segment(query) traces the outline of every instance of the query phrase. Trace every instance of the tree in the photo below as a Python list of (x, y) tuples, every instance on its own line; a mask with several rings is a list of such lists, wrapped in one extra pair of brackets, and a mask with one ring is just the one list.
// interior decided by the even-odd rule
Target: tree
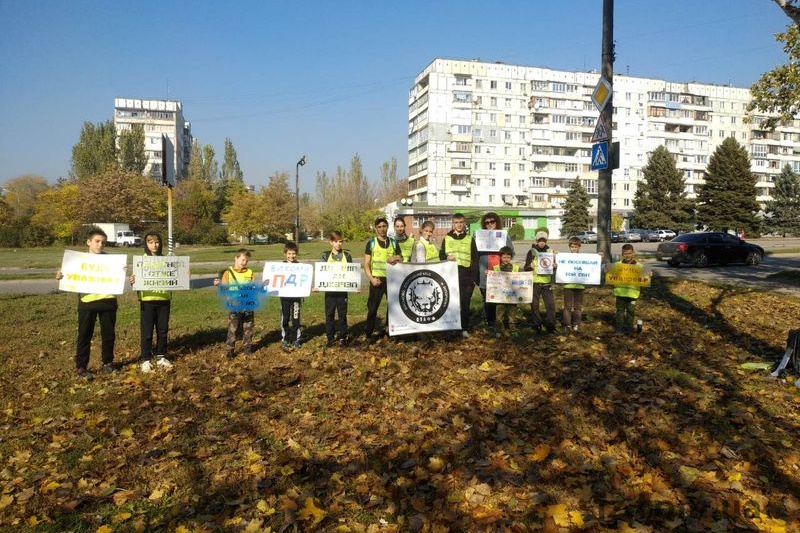
[(766, 216), (764, 220), (765, 229), (771, 233), (776, 233), (784, 235), (789, 234), (796, 236), (800, 235), (800, 180), (788, 164), (783, 169), (781, 175), (776, 178), (772, 199), (766, 203), (765, 208)]
[(215, 212), (214, 195), (212, 187), (203, 177), (201, 172), (191, 172), (187, 179), (178, 181), (174, 189), (174, 218), (175, 228), (174, 235), (176, 240), (186, 243), (217, 243), (226, 239), (225, 232), (216, 229), (214, 217)]
[(228, 223), (230, 232), (251, 238), (255, 234), (266, 234), (272, 237), (282, 237), (287, 233), (291, 233), (294, 226), (295, 210), (295, 201), (294, 194), (289, 188), (289, 178), (287, 173), (281, 172), (270, 177), (267, 185), (261, 188), (257, 194), (244, 192), (236, 196), (229, 209), (223, 215), (223, 220)]
[(726, 231), (730, 229), (755, 234), (759, 234), (760, 226), (756, 213), (760, 209), (756, 199), (756, 178), (750, 170), (750, 161), (746, 149), (733, 138), (728, 136), (717, 148), (710, 158), (706, 171), (705, 183), (698, 188), (698, 221), (713, 230)]
[(374, 188), (364, 175), (360, 157), (356, 154), (351, 160), (350, 168), (347, 172), (341, 167), (337, 167), (336, 174), (329, 178), (325, 172), (317, 174), (316, 191), (320, 228), (326, 234), (333, 230), (341, 231), (345, 239), (354, 239), (359, 240), (367, 238), (372, 232), (371, 228), (375, 218), (380, 212), (377, 208), (377, 196)]
[(800, 9), (795, 5), (797, 0), (773, 0), (796, 25), (800, 26)]
[(618, 213), (611, 213), (611, 227), (612, 231), (620, 231), (623, 229), (624, 221), (624, 217)]
[(116, 144), (116, 136), (113, 122), (110, 120), (103, 123), (93, 124), (89, 122), (84, 123), (78, 142), (72, 147), (72, 175), (78, 179), (86, 178), (118, 167)]
[(74, 180), (60, 181), (57, 185), (43, 192), (38, 196), (35, 211), (31, 219), (32, 223), (47, 228), (51, 235), (65, 244), (75, 244), (83, 222), (80, 218), (79, 212), (81, 203), (85, 203), (85, 199), (80, 196), (78, 181)]
[(245, 236), (251, 243), (254, 235), (267, 233), (264, 224), (256, 215), (262, 208), (262, 200), (258, 195), (248, 191), (244, 191), (232, 198), (231, 203), (222, 215), (222, 220), (228, 224), (228, 231), (233, 234)]
[(230, 139), (226, 138), (225, 143), (223, 164), (219, 180), (215, 184), (215, 193), (216, 209), (220, 216), (222, 215), (233, 202), (233, 198), (247, 191), (246, 187), (243, 180), (243, 173), (240, 168), (236, 151)]
[(379, 187), (377, 195), (378, 201), (378, 205), (384, 205), (405, 197), (408, 193), (408, 181), (405, 179), (398, 179), (397, 172), (397, 160), (394, 158), (383, 163), (380, 169), (380, 177)]
[(25, 219), (31, 216), (34, 211), (37, 198), (40, 194), (48, 189), (49, 185), (45, 178), (40, 175), (34, 174), (26, 174), (7, 181), (3, 187), (3, 196), (12, 212), (17, 219)]
[(572, 183), (567, 193), (565, 201), (563, 205), (564, 213), (561, 219), (562, 224), (561, 231), (562, 235), (570, 235), (590, 229), (592, 224), (592, 218), (589, 213), (590, 201), (587, 193), (580, 180), (576, 178)]
[(163, 219), (166, 215), (166, 197), (160, 185), (149, 177), (137, 173), (111, 170), (104, 173), (86, 178), (78, 181), (79, 196), (83, 201), (79, 202), (76, 211), (76, 216), (79, 221), (85, 224), (96, 222), (120, 222), (129, 224), (133, 230), (141, 230), (150, 220)]
[(642, 170), (644, 178), (638, 185), (633, 204), (635, 212), (634, 217), (634, 226), (642, 228), (667, 228), (676, 230), (689, 231), (693, 226), (693, 222), (695, 206), (693, 201), (687, 198), (682, 170), (677, 169), (673, 155), (663, 145), (657, 147), (652, 153), (648, 162)]
[(148, 161), (145, 149), (145, 138), (144, 129), (141, 124), (134, 124), (130, 130), (126, 130), (121, 132), (118, 138), (118, 145), (119, 167), (122, 171), (142, 174), (146, 166)]

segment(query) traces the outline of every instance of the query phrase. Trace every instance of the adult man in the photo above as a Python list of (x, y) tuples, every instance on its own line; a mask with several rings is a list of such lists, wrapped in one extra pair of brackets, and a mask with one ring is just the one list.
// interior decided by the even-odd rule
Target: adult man
[(394, 220), (395, 239), (400, 249), (403, 261), (404, 262), (410, 262), (414, 246), (414, 239), (409, 237), (406, 232), (406, 226), (404, 218), (398, 215)]
[(375, 231), (376, 235), (367, 241), (364, 253), (363, 268), (365, 274), (370, 283), (369, 287), (365, 333), (368, 344), (374, 342), (380, 335), (373, 337), (373, 333), (376, 324), (378, 309), (383, 298), (387, 293), (387, 281), (388, 265), (403, 261), (399, 247), (395, 239), (387, 237), (388, 223), (386, 217), (378, 217), (375, 222)]
[(456, 261), (458, 266), (458, 279), (460, 295), (460, 308), (462, 337), (469, 338), (470, 303), (475, 284), (475, 267), (477, 263), (472, 244), (472, 236), (467, 233), (465, 217), (460, 213), (455, 213), (452, 218), (452, 230), (445, 235), (440, 251), (440, 260)]

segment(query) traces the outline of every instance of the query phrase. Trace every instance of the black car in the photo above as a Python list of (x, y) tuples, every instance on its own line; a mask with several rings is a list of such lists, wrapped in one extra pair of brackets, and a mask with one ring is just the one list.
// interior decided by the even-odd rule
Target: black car
[(745, 241), (733, 235), (722, 232), (701, 232), (699, 233), (688, 233), (680, 235), (667, 242), (663, 242), (658, 245), (656, 253), (657, 261), (665, 260), (671, 266), (678, 266), (682, 263), (690, 263), (699, 268), (711, 264), (744, 263), (751, 265), (757, 265), (763, 260), (764, 250), (759, 246)]

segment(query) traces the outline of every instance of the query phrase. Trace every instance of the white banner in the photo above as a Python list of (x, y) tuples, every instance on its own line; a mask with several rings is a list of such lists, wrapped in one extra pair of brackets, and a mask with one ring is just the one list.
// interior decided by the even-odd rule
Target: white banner
[(135, 277), (133, 289), (138, 291), (143, 290), (159, 290), (163, 291), (180, 290), (190, 290), (190, 258), (186, 256), (142, 256), (133, 256), (133, 273)]
[(435, 263), (415, 264), (400, 263), (388, 266), (387, 282), (389, 327), (390, 336), (394, 336), (424, 332), (454, 330), (461, 329), (458, 273), (456, 261), (444, 261)]
[(555, 268), (555, 254), (551, 252), (540, 252), (536, 254), (537, 266), (536, 275), (553, 275)]
[(583, 253), (568, 253), (564, 252), (556, 255), (557, 265), (555, 282), (561, 284), (599, 285), (601, 283), (602, 261), (599, 254)]
[(359, 263), (337, 262), (314, 262), (314, 288), (319, 291), (326, 292), (330, 291), (335, 292), (359, 292), (361, 287), (362, 277), (362, 265)]
[(475, 231), (473, 238), (476, 244), (476, 247), (479, 252), (497, 252), (499, 249), (507, 244), (507, 230), (488, 230), (482, 229)]
[(85, 294), (109, 294), (118, 295), (123, 294), (126, 280), (126, 271), (127, 255), (121, 254), (94, 254), (69, 250), (65, 250), (61, 267), (62, 278), (59, 282), (59, 290), (67, 292), (73, 292)]
[(270, 296), (287, 297), (305, 297), (309, 296), (312, 288), (313, 274), (313, 266), (309, 264), (299, 263), (277, 262), (264, 262), (263, 278), (264, 286)]
[(533, 277), (531, 272), (505, 272), (503, 271), (487, 271), (486, 290), (486, 301), (490, 303), (507, 304), (532, 303), (532, 299)]

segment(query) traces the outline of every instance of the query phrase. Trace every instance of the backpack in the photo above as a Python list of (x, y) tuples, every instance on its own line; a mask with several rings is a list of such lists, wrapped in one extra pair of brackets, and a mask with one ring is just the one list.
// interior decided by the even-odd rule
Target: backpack
[(796, 375), (800, 375), (800, 329), (789, 330), (787, 338), (787, 346), (786, 351), (782, 359), (775, 364), (770, 375), (774, 377), (777, 377), (784, 373), (792, 373)]

